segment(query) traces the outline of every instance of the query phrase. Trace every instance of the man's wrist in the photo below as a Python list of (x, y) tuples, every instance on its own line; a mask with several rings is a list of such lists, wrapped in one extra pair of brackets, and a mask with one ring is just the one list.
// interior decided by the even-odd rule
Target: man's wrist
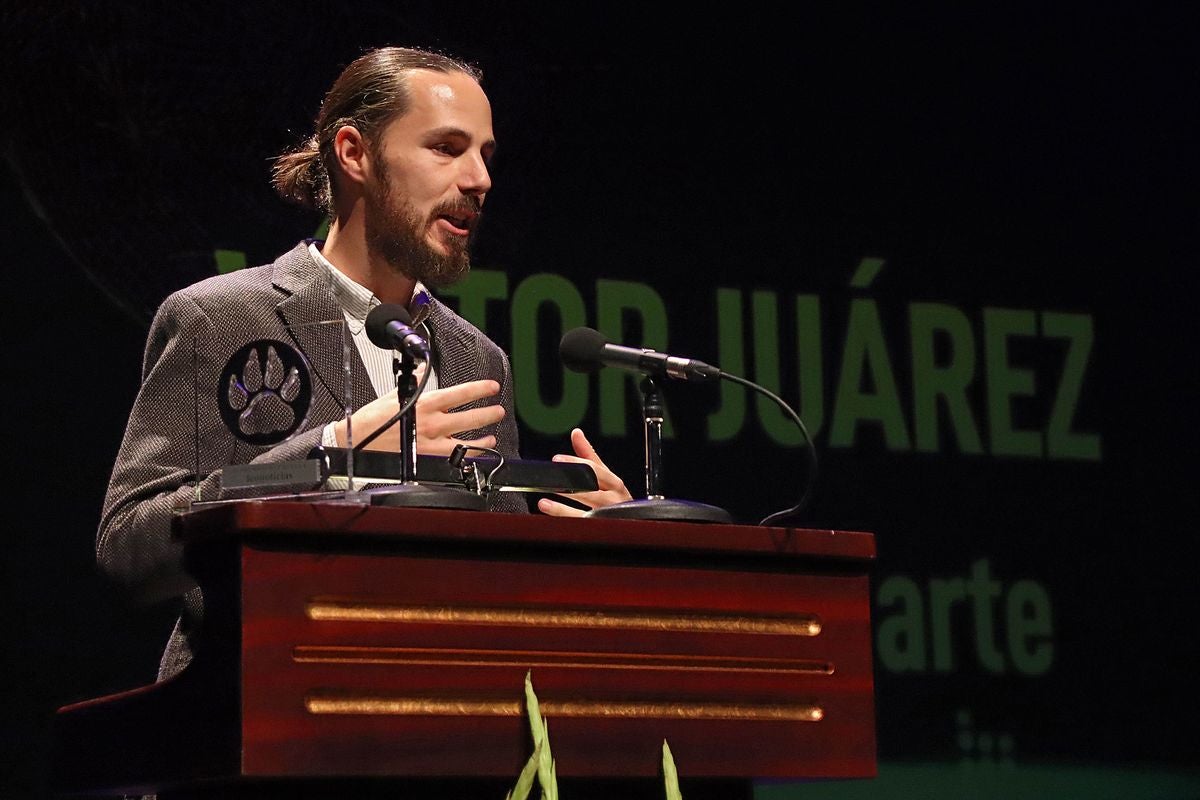
[(322, 431), (322, 446), (344, 448), (346, 445), (346, 435), (345, 430), (346, 424), (344, 420), (337, 420), (326, 425)]

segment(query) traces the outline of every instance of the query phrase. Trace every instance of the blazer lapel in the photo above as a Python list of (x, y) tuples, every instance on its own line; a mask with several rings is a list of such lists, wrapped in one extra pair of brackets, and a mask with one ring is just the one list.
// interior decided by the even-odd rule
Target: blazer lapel
[[(437, 373), (439, 386), (448, 387), (481, 377), (484, 373), (485, 367), (479, 345), (472, 334), (463, 329), (443, 305), (435, 297), (431, 302), (427, 323), (431, 332), (430, 342), (433, 350), (432, 359)], [(482, 403), (472, 403), (472, 407)]]
[(327, 272), (312, 259), (307, 249), (307, 242), (302, 242), (274, 262), (272, 276), (275, 287), (285, 296), (275, 307), (292, 338), (305, 356), (317, 379), (327, 390), (332, 401), (340, 410), (346, 402), (344, 364), (348, 347), (352, 382), (351, 395), (352, 409), (356, 410), (375, 398), (375, 393), (356, 347), (345, 329), (343, 311), (334, 299)]

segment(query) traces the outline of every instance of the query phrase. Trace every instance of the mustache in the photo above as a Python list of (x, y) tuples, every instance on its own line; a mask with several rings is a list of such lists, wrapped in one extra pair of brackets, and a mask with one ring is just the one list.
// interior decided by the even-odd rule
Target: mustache
[(447, 201), (434, 208), (431, 215), (435, 217), (443, 214), (468, 214), (477, 215), (481, 214), (483, 200), (476, 196), (464, 196), (456, 200)]

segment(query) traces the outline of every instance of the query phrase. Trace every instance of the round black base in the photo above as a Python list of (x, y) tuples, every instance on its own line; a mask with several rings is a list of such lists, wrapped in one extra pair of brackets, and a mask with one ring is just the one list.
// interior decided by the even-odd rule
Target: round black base
[(665, 499), (638, 499), (596, 508), (584, 515), (589, 518), (629, 519), (732, 524), (733, 520), (728, 511), (715, 506), (691, 501), (663, 498)]
[(487, 511), (487, 504), (485, 498), (467, 490), (447, 486), (409, 483), (366, 490), (374, 506), (434, 508), (461, 510)]

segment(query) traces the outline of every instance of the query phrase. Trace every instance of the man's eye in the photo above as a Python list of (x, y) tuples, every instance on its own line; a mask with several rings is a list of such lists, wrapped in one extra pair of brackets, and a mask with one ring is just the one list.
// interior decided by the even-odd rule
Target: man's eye
[(455, 155), (456, 151), (452, 145), (448, 143), (443, 143), (441, 144), (434, 145), (433, 149), (437, 152), (446, 155)]

